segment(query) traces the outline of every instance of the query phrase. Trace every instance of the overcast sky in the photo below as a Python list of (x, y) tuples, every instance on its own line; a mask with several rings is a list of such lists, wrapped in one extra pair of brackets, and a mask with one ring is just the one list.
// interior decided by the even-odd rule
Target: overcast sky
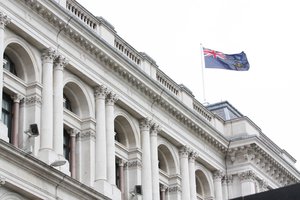
[[(138, 51), (145, 52), (156, 61), (158, 67), (179, 84), (183, 84), (189, 88), (200, 102), (214, 103), (227, 100), (243, 114), (251, 119), (271, 139), (281, 148), (287, 151), (299, 162), (295, 165), (300, 169), (299, 129), (300, 99), (299, 95), (300, 79), (299, 53), (300, 39), (299, 13), (300, 4), (299, 0), (164, 0), (111, 0), (105, 1), (97, 0), (77, 0), (95, 16), (102, 16), (113, 25), (120, 36)], [(200, 45), (229, 54), (246, 52), (250, 66), (250, 70), (246, 72), (239, 72), (216, 69), (204, 69), (204, 82), (202, 76)], [(203, 91), (203, 82), (205, 90), (205, 99)]]

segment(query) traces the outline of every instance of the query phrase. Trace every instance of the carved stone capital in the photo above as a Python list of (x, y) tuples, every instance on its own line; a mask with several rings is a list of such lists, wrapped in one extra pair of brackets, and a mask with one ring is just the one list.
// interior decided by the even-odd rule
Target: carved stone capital
[(178, 185), (174, 186), (170, 186), (168, 189), (169, 194), (170, 193), (175, 192), (180, 192), (181, 190), (180, 186), (176, 186)]
[(4, 13), (0, 12), (0, 28), (3, 29), (4, 29), (5, 26), (10, 23), (11, 19), (6, 15)]
[(16, 103), (20, 103), (21, 101), (24, 97), (22, 95), (18, 94), (13, 94), (11, 97), (15, 104)]
[(56, 57), (54, 61), (54, 68), (55, 70), (59, 70), (63, 71), (64, 67), (68, 64), (69, 61), (64, 57), (60, 55)]
[(255, 180), (256, 175), (255, 174), (252, 170), (250, 170), (248, 171), (242, 172), (238, 174), (238, 178), (239, 177), (241, 181), (251, 181)]
[(107, 93), (106, 103), (109, 105), (114, 105), (114, 103), (118, 100), (118, 96), (114, 93), (112, 92), (108, 92), (110, 93)]
[(47, 48), (49, 49), (45, 49), (42, 53), (42, 61), (46, 63), (53, 63), (53, 62), (57, 55), (56, 51), (52, 48)]
[(213, 179), (219, 181), (221, 181), (224, 175), (223, 171), (219, 170), (217, 170), (213, 172)]
[(195, 160), (198, 156), (199, 154), (195, 151), (190, 151), (189, 158), (190, 161), (195, 161)]
[(259, 182), (259, 186), (262, 192), (263, 191), (267, 191), (268, 184), (267, 181), (263, 180), (260, 180)]
[(139, 121), (139, 125), (141, 130), (150, 130), (151, 124), (151, 120), (148, 119), (148, 118), (144, 118)]
[(190, 148), (187, 146), (183, 146), (179, 151), (180, 158), (181, 157), (188, 157), (190, 153)]
[(160, 191), (162, 192), (164, 192), (169, 188), (165, 185), (160, 185)]
[(157, 135), (161, 130), (160, 126), (158, 124), (154, 123), (153, 123), (150, 129), (150, 134), (154, 136), (158, 136)]
[(94, 94), (95, 98), (98, 98), (105, 99), (106, 95), (107, 97), (108, 91), (108, 90), (106, 86), (102, 85), (95, 87), (94, 90)]
[(29, 96), (31, 97), (26, 97), (22, 99), (21, 99), (20, 103), (22, 104), (24, 103), (28, 105), (34, 104), (38, 104), (41, 105), (42, 103), (42, 101), (40, 97), (36, 96)]
[(72, 137), (76, 137), (79, 133), (80, 135), (80, 131), (74, 128), (69, 128), (67, 131), (71, 138)]

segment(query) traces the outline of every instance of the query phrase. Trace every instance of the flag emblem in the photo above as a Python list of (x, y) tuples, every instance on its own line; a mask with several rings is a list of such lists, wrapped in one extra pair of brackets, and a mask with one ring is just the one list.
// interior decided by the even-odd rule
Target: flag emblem
[(246, 55), (244, 52), (242, 52), (238, 54), (225, 54), (221, 52), (205, 48), (203, 48), (203, 51), (205, 63), (205, 67), (208, 68), (214, 68), (231, 70), (240, 71), (248, 71), (250, 66), (249, 65)]

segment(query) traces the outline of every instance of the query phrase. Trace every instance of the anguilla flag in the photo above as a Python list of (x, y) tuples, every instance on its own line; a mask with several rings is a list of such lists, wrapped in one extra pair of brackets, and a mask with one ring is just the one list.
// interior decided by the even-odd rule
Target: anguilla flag
[(238, 54), (224, 54), (224, 53), (209, 49), (205, 48), (203, 48), (204, 57), (205, 63), (205, 68), (215, 68), (231, 70), (240, 71), (248, 71), (250, 66), (249, 65), (246, 55), (244, 52), (242, 52)]

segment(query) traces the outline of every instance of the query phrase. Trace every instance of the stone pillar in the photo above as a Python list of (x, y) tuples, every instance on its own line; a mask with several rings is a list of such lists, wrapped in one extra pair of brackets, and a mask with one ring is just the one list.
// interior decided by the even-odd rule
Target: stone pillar
[(107, 156), (106, 135), (106, 130), (105, 109), (105, 100), (107, 93), (107, 88), (102, 85), (95, 88), (94, 93), (96, 104), (95, 102), (96, 112), (96, 135), (95, 156), (95, 181), (97, 182), (102, 180), (107, 180)]
[(189, 172), (189, 165), (188, 161), (189, 153), (189, 148), (186, 146), (185, 146), (181, 148), (179, 152), (180, 158), (180, 163), (181, 179), (182, 177), (181, 181), (182, 195), (181, 199), (191, 199), (190, 196), (190, 189)]
[(119, 160), (118, 164), (119, 166), (120, 183), (121, 199), (124, 200), (125, 198), (125, 183), (124, 168), (124, 162), (123, 160)]
[(76, 129), (72, 129), (69, 131), (70, 137), (70, 167), (71, 177), (75, 179), (76, 177), (76, 170), (77, 172), (76, 165), (76, 136), (78, 132)]
[(160, 128), (157, 124), (153, 124), (150, 131), (150, 141), (151, 155), (151, 159), (152, 177), (152, 188), (153, 200), (160, 200), (159, 195), (160, 197), (159, 184), (159, 176), (158, 157), (158, 152), (157, 139), (157, 135), (160, 130)]
[(228, 198), (228, 183), (227, 185), (228, 181), (228, 178), (226, 174), (224, 177), (223, 175), (222, 182), (222, 187), (223, 195), (222, 195), (224, 200), (228, 200), (229, 196)]
[(223, 200), (222, 193), (222, 185), (221, 180), (222, 182), (223, 173), (220, 171), (218, 170), (214, 172), (213, 175), (214, 188), (215, 200)]
[(58, 156), (58, 160), (65, 160), (63, 153), (63, 130), (64, 132), (63, 123), (63, 92), (63, 86), (64, 88), (63, 79), (63, 73), (64, 67), (67, 63), (66, 59), (62, 56), (58, 56), (54, 62), (53, 91), (53, 121), (54, 127), (53, 125), (54, 134), (53, 132), (54, 138), (53, 142), (54, 150)]
[(241, 184), (241, 192), (242, 192), (241, 196), (245, 196), (250, 195), (255, 193), (255, 173), (251, 170), (237, 174), (240, 180)]
[(143, 200), (152, 200), (152, 179), (151, 162), (150, 143), (150, 125), (151, 123), (149, 119), (143, 118), (140, 122), (141, 139), (142, 139), (141, 143), (142, 149), (142, 182), (143, 196)]
[(39, 158), (47, 164), (51, 164), (55, 160), (57, 156), (53, 150), (53, 62), (56, 56), (55, 50), (51, 48), (47, 48), (42, 54), (42, 84), (43, 82), (42, 96), (41, 120), (40, 143)]
[(114, 105), (117, 100), (118, 100), (117, 95), (111, 92), (107, 94), (106, 105), (106, 135), (107, 155), (107, 177), (108, 181), (111, 185), (115, 185), (116, 178), (115, 169), (116, 169), (115, 164), (115, 142), (114, 135), (115, 137), (114, 124)]
[(20, 95), (16, 94), (11, 97), (12, 98), (14, 103), (13, 104), (13, 112), (12, 129), (12, 144), (16, 147), (18, 147), (19, 143), (18, 141), (19, 135), (18, 137), (19, 127), (19, 121), (20, 101), (23, 97)]
[(0, 11), (0, 67), (0, 108), (0, 139), (2, 139), (7, 142), (9, 142), (8, 134), (8, 130), (6, 126), (2, 121), (2, 101), (3, 95), (2, 97), (3, 89), (3, 65), (4, 59), (3, 61), (4, 47), (4, 40), (5, 30), (5, 26), (10, 23), (10, 18), (6, 15)]
[(196, 184), (195, 169), (195, 160), (197, 156), (197, 153), (193, 151), (190, 153), (189, 160), (189, 172), (190, 188), (190, 199), (193, 200), (197, 200)]
[(160, 188), (160, 200), (166, 200), (166, 193), (167, 187), (165, 185), (161, 185)]

